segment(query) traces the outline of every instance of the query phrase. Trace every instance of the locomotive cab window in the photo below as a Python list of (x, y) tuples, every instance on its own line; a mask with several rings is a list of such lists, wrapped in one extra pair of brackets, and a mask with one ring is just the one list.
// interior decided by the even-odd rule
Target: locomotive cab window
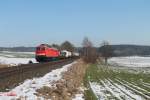
[(38, 48), (37, 46), (36, 50), (40, 50), (39, 46)]
[(46, 49), (44, 47), (40, 49), (43, 51)]

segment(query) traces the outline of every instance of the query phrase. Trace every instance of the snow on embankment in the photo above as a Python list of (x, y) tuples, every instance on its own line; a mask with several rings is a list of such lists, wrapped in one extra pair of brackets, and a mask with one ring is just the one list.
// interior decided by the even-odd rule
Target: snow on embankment
[(132, 56), (130, 57), (114, 57), (108, 60), (109, 63), (115, 65), (123, 66), (130, 67), (150, 67), (150, 57), (142, 57), (136, 56)]
[(46, 86), (51, 87), (51, 86), (54, 80), (55, 81), (60, 80), (62, 77), (62, 73), (66, 71), (67, 71), (68, 68), (72, 66), (75, 62), (72, 63), (67, 65), (66, 65), (61, 68), (54, 70), (50, 72), (44, 76), (40, 78), (36, 78), (29, 80), (27, 80), (22, 84), (11, 90), (12, 92), (16, 93), (17, 96), (13, 97), (7, 96), (0, 96), (0, 100), (8, 100), (20, 98), (22, 99), (26, 98), (26, 100), (37, 100), (39, 98), (40, 100), (44, 100), (45, 99), (41, 97), (37, 97), (35, 94), (37, 89), (39, 89), (43, 87), (44, 86)]
[(83, 86), (83, 79), (86, 71), (87, 65), (80, 59), (75, 62), (78, 62), (74, 64), (70, 67), (69, 67), (67, 71), (63, 73), (61, 80), (59, 80), (52, 83), (55, 84), (51, 87), (43, 87), (37, 90), (37, 94), (47, 99), (51, 98), (53, 100), (73, 100), (71, 99), (76, 100), (84, 100), (84, 98), (83, 93), (85, 88)]

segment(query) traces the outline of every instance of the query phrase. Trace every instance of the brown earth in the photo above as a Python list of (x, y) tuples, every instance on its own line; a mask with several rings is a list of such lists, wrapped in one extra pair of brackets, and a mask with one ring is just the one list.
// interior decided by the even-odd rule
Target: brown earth
[(81, 93), (81, 90), (78, 88), (82, 86), (83, 80), (83, 79), (87, 66), (81, 59), (77, 61), (78, 62), (72, 65), (72, 66), (68, 68), (68, 71), (63, 73), (63, 75), (62, 79), (55, 82), (53, 82), (53, 86), (51, 87), (46, 87), (46, 86), (42, 88), (37, 90), (37, 94), (35, 95), (40, 96), (41, 96), (45, 98), (45, 99), (60, 100), (72, 100), (70, 99), (76, 95), (74, 94)]
[(10, 67), (10, 65), (4, 64), (0, 64), (0, 68), (9, 67)]

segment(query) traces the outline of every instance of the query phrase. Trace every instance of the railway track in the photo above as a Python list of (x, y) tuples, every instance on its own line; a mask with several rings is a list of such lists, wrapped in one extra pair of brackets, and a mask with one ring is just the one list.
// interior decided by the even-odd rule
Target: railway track
[(77, 59), (78, 58), (68, 58), (70, 59), (65, 59), (57, 61), (49, 62), (41, 63), (27, 64), (16, 66), (5, 68), (1, 68), (0, 71), (0, 91), (6, 91), (13, 88), (22, 82), (27, 79), (32, 79), (34, 77), (40, 77), (44, 75), (52, 70), (59, 68), (63, 67), (62, 66), (70, 63)]

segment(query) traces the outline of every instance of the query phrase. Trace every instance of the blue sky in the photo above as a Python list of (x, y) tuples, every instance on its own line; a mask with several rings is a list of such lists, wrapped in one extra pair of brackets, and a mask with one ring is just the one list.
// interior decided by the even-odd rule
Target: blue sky
[(97, 46), (99, 46), (103, 40), (108, 40), (112, 44), (131, 44), (150, 45), (150, 0), (1, 0), (0, 3), (0, 46), (35, 46), (41, 43), (57, 43), (59, 44), (66, 40), (70, 41), (77, 46), (81, 46), (82, 41), (85, 36), (89, 37), (92, 42)]

